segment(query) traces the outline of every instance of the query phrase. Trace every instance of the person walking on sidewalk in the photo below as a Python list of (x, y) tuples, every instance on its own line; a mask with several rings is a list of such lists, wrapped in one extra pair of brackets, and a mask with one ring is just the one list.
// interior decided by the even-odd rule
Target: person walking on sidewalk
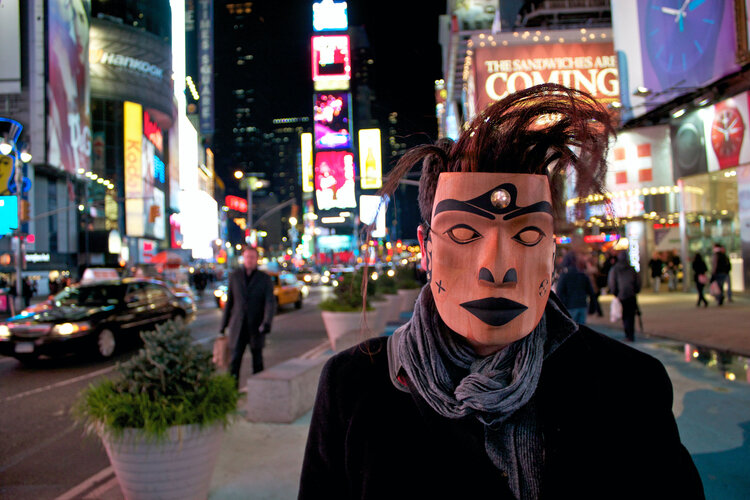
[(227, 300), (224, 308), (221, 329), (222, 335), (228, 327), (229, 333), (228, 344), (231, 350), (230, 372), (239, 385), (240, 367), (245, 350), (249, 343), (252, 358), (253, 374), (264, 370), (262, 349), (265, 345), (265, 336), (270, 333), (276, 303), (274, 298), (272, 281), (268, 275), (257, 269), (258, 249), (247, 246), (243, 251), (243, 265), (230, 274), (228, 285)]
[(556, 292), (561, 301), (569, 311), (573, 320), (582, 325), (586, 323), (588, 308), (588, 300), (593, 300), (594, 292), (589, 277), (580, 270), (577, 255), (573, 250), (564, 255), (563, 264), (565, 270), (560, 276), (557, 283)]
[(640, 293), (641, 285), (640, 277), (633, 267), (628, 263), (628, 252), (622, 251), (617, 256), (617, 263), (610, 271), (608, 278), (608, 287), (611, 293), (620, 300), (622, 307), (622, 319), (626, 340), (631, 342), (635, 341), (635, 317), (638, 312), (637, 293)]
[(658, 252), (653, 252), (652, 257), (649, 261), (648, 265), (650, 270), (650, 277), (651, 275), (653, 289), (655, 293), (659, 292), (661, 281), (664, 263), (661, 259)]
[(672, 388), (664, 367), (655, 358), (573, 322), (551, 287), (555, 256), (554, 212), (564, 207), (563, 193), (555, 189), (570, 170), (576, 171), (575, 196), (602, 195), (608, 140), (613, 131), (608, 111), (588, 94), (551, 83), (517, 91), (485, 108), (462, 132), (457, 142), (446, 139), (405, 152), (377, 194), (391, 196), (414, 165), (422, 164), (417, 202), (422, 220), (416, 231), (428, 280), (415, 303), (412, 318), (389, 337), (375, 337), (330, 358), (322, 370), (303, 461), (298, 499), (468, 498), (534, 499), (545, 498), (704, 498), (701, 481), (689, 454), (681, 443), (672, 410)]
[(700, 307), (702, 302), (706, 308), (709, 304), (703, 294), (703, 290), (705, 285), (708, 281), (706, 273), (708, 269), (702, 256), (699, 252), (696, 252), (692, 265), (693, 274), (698, 294), (698, 299), (696, 307)]
[(731, 264), (725, 252), (722, 251), (722, 246), (716, 242), (713, 247), (712, 266), (712, 273), (711, 282), (717, 282), (719, 289), (719, 294), (715, 297), (719, 306), (722, 306), (724, 301), (724, 288), (727, 281), (729, 273), (731, 269)]

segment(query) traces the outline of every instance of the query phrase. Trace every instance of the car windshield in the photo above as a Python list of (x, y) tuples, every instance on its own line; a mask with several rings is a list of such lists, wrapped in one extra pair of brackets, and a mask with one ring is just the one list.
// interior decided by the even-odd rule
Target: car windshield
[(117, 285), (94, 285), (90, 286), (70, 287), (57, 294), (54, 298), (54, 303), (58, 306), (72, 305), (83, 306), (92, 306), (113, 305), (118, 303), (122, 298), (124, 287)]

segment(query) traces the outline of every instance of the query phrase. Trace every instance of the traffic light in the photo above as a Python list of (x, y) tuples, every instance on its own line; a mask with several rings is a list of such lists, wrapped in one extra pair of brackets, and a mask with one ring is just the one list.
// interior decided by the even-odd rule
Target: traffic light
[(30, 206), (29, 201), (25, 200), (21, 200), (21, 214), (20, 218), (21, 222), (28, 222), (29, 220), (29, 214)]

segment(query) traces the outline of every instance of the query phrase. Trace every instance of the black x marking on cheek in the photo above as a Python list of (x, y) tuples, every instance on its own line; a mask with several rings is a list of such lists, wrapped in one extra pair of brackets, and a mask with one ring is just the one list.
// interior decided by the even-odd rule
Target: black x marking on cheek
[(442, 285), (442, 280), (436, 282), (436, 286), (438, 287), (438, 294), (439, 294), (443, 291), (445, 291), (445, 289)]

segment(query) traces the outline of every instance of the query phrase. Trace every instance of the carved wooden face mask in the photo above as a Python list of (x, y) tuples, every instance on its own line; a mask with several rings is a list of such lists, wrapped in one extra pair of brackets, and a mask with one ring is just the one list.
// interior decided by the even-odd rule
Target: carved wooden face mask
[(555, 248), (551, 196), (548, 179), (543, 175), (495, 173), (441, 173), (439, 178), (433, 205), (431, 228), (428, 234), (419, 231), (424, 267), (427, 271), (436, 306), (444, 323), (455, 332), (465, 337), (480, 355), (489, 354), (529, 334), (540, 321), (549, 295)]

